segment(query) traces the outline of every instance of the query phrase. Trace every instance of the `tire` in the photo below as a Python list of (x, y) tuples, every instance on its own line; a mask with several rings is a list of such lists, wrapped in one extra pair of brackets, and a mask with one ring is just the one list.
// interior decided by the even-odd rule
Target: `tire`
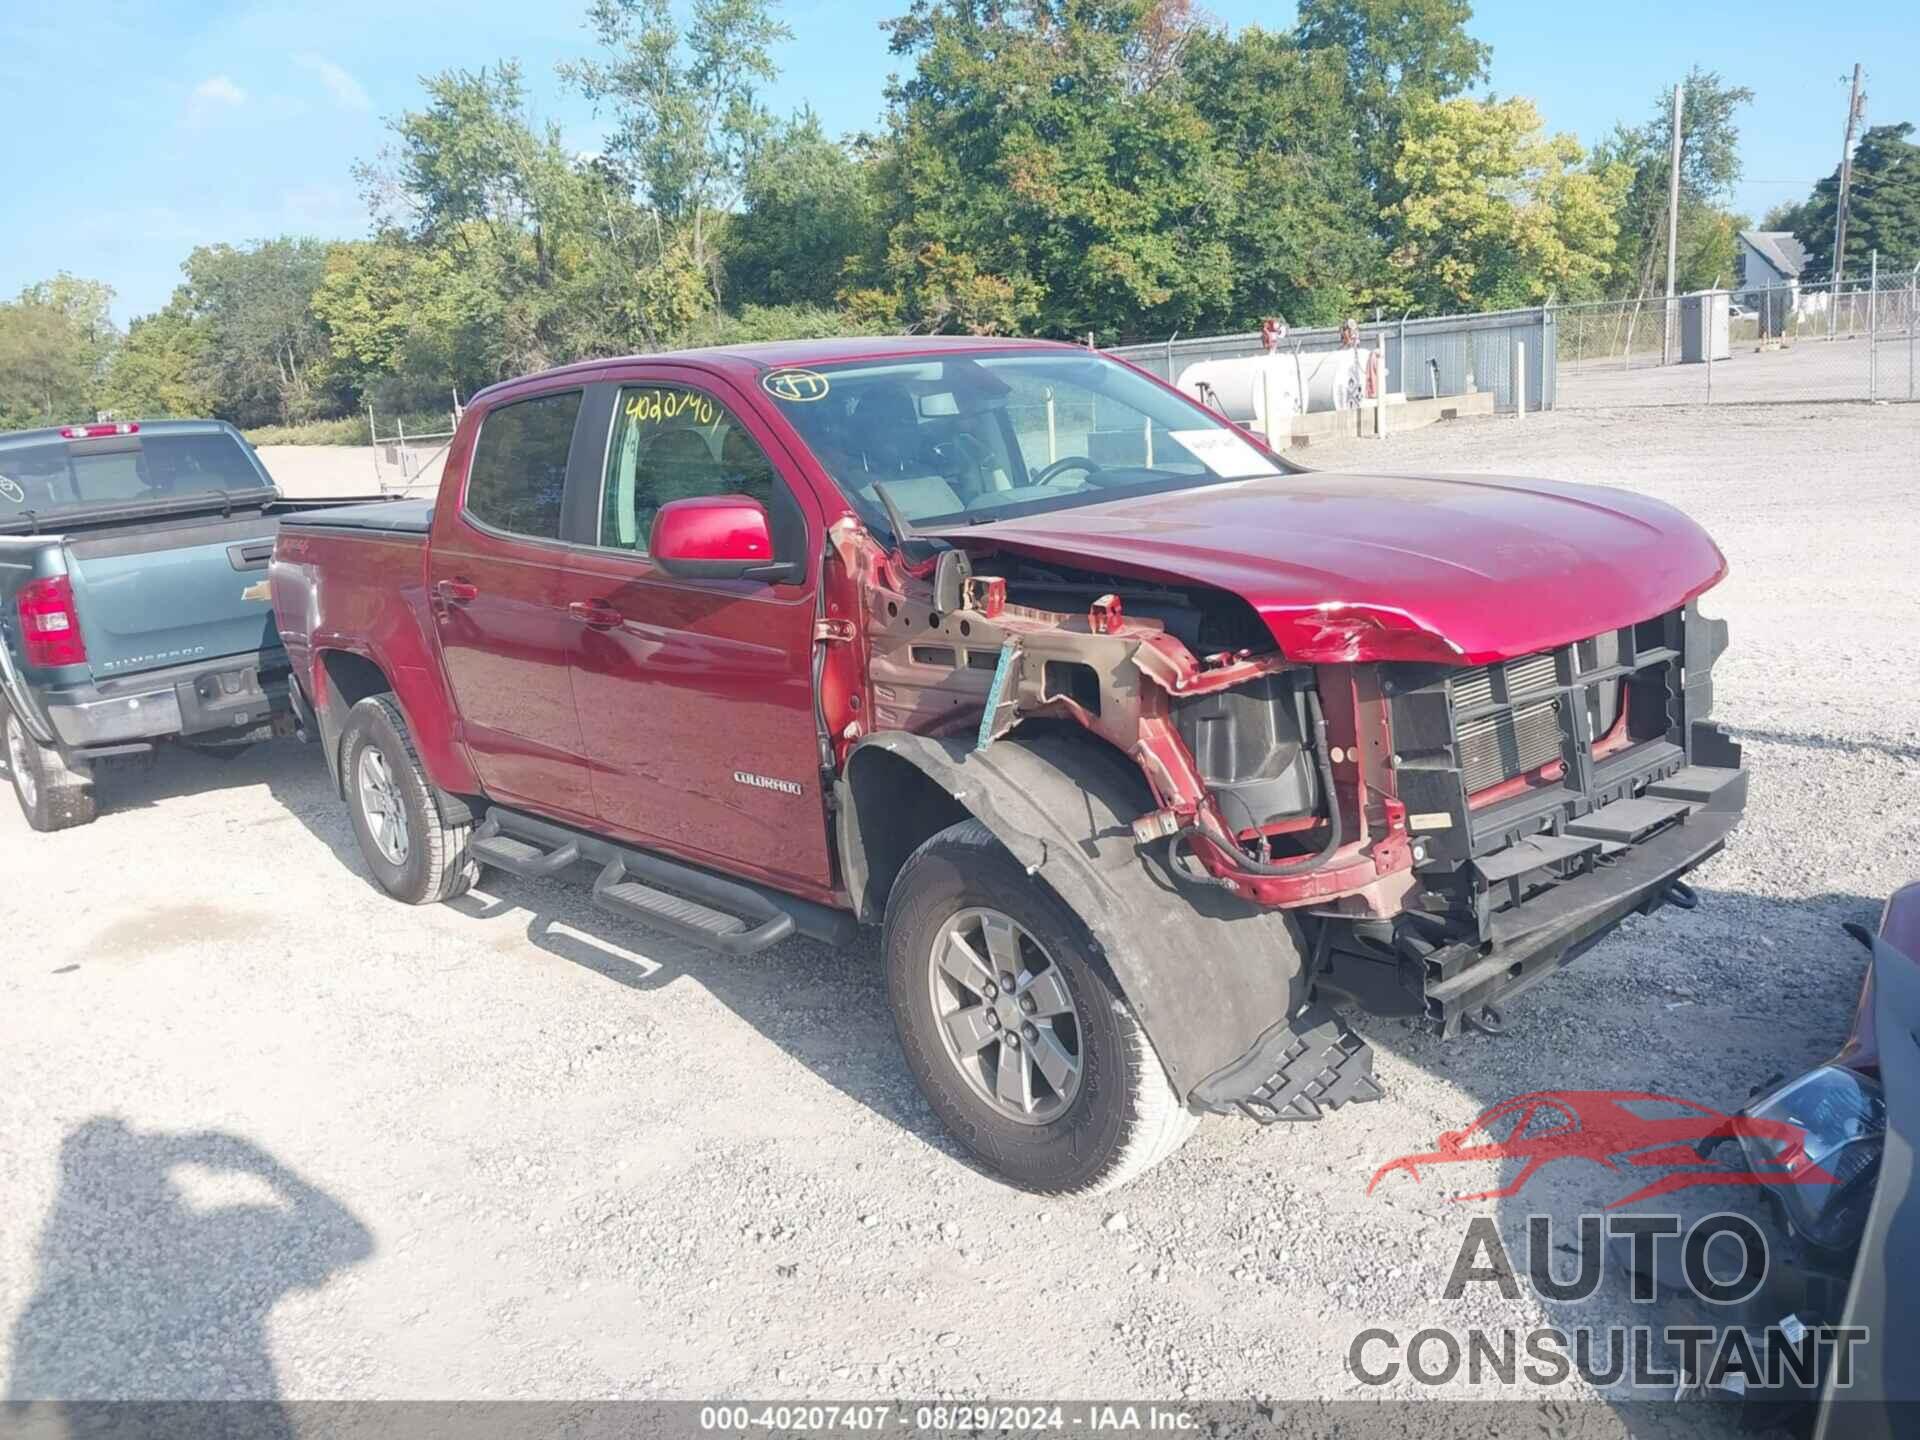
[[(341, 777), (356, 837), (374, 878), (392, 897), (415, 906), (443, 901), (465, 892), (478, 879), (479, 867), (468, 851), (472, 819), (461, 806), (458, 814), (450, 814), (441, 803), (419, 759), (403, 715), (390, 695), (366, 697), (352, 707), (341, 741)], [(393, 825), (396, 813), (403, 825)]]
[(41, 744), (27, 730), (21, 719), (8, 707), (0, 705), (0, 732), (4, 732), (4, 755), (14, 794), (31, 828), (42, 833), (69, 829), (94, 822), (98, 813), (91, 767), (84, 762), (69, 762), (57, 748)]
[[(986, 1168), (1016, 1187), (1045, 1194), (1098, 1194), (1121, 1187), (1170, 1155), (1190, 1136), (1199, 1119), (1180, 1102), (1149, 1039), (1133, 1015), (1109, 968), (1078, 918), (1053, 892), (1030, 876), (978, 821), (968, 820), (932, 836), (908, 859), (891, 890), (884, 935), (888, 995), (906, 1059), (915, 1079), (944, 1125)], [(1012, 1006), (1003, 990), (991, 1001), (935, 964), (935, 945), (962, 969), (985, 948), (993, 958), (1016, 952), (1023, 957)], [(1036, 1035), (1029, 999), (1040, 995), (1039, 1011), (1056, 1010), (1062, 993), (1071, 1003), (1071, 1028), (1057, 1018)], [(1002, 1072), (1012, 1022), (1023, 1026), (1028, 1069)], [(975, 1059), (961, 1059), (961, 1050), (976, 1043), (986, 1025), (1000, 1037), (979, 1045)], [(1067, 1083), (1048, 1084), (1046, 1050)], [(1009, 941), (1005, 922), (1012, 922), (1013, 952), (993, 948)], [(1013, 1075), (1010, 1100), (999, 1077)], [(1071, 1050), (1074, 1070), (1059, 1063)], [(1025, 1120), (1011, 1115), (1030, 1106)]]

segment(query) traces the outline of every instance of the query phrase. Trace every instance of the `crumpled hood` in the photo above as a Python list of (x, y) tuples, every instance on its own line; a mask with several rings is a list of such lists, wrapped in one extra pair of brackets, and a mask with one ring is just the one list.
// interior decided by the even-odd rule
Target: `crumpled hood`
[(991, 523), (928, 531), (975, 551), (985, 544), (1068, 565), (1213, 587), (1239, 594), (1262, 616), (1287, 657), (1306, 663), (1421, 660), (1476, 664), (1533, 653), (1665, 613), (1715, 584), (1727, 571), (1723, 555), (1699, 525), (1669, 505), (1626, 490), (1509, 478), (1378, 476), (1315, 471), (1115, 500)]

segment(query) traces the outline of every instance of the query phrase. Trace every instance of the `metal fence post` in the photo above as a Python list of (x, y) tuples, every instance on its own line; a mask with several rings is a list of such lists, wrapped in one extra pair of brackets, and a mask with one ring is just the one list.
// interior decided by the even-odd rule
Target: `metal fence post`
[(1914, 326), (1920, 323), (1920, 265), (1914, 265), (1914, 273), (1907, 277), (1907, 399), (1914, 397)]
[(1512, 384), (1515, 414), (1516, 420), (1523, 420), (1526, 412), (1526, 379), (1525, 375), (1526, 349), (1524, 342), (1516, 338), (1513, 345)]
[[(1378, 375), (1375, 399), (1376, 427), (1376, 439), (1385, 439), (1388, 430), (1387, 407), (1387, 375), (1385, 333), (1381, 332), (1377, 336)], [(1405, 352), (1403, 339), (1401, 351), (1403, 365)], [(1401, 328), (1404, 335), (1404, 316)]]
[(1869, 345), (1869, 401), (1877, 401), (1877, 292), (1878, 254), (1876, 249), (1870, 252), (1868, 333)]

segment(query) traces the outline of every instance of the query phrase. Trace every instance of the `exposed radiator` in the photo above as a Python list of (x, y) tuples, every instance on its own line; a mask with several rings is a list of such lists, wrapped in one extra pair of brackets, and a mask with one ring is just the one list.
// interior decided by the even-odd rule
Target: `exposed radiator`
[(1459, 766), (1466, 791), (1469, 795), (1536, 769), (1562, 757), (1555, 655), (1546, 653), (1482, 667), (1454, 678), (1452, 689)]

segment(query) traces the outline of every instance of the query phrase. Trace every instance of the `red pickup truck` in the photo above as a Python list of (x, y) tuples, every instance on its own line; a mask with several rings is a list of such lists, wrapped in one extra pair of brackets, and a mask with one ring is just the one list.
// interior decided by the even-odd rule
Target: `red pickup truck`
[(452, 443), (438, 500), (321, 511), (282, 522), (270, 579), (302, 728), (324, 746), (372, 873), (397, 899), (420, 904), (457, 895), (487, 866), (527, 877), (593, 864), (600, 904), (651, 929), (743, 954), (799, 934), (838, 944), (862, 924), (883, 926), (888, 991), (908, 1063), (940, 1117), (985, 1164), (1016, 1184), (1053, 1192), (1110, 1188), (1172, 1151), (1204, 1110), (1294, 1121), (1379, 1094), (1369, 1047), (1334, 1007), (1497, 1030), (1503, 1005), (1635, 913), (1696, 899), (1680, 877), (1722, 847), (1746, 800), (1738, 747), (1707, 719), (1726, 628), (1695, 605), (1726, 567), (1708, 536), (1672, 508), (1629, 492), (1520, 480), (1385, 477), (1301, 471), (1202, 406), (1126, 364), (1076, 347), (1000, 340), (899, 339), (777, 344), (586, 363), (497, 386), (475, 398)]

